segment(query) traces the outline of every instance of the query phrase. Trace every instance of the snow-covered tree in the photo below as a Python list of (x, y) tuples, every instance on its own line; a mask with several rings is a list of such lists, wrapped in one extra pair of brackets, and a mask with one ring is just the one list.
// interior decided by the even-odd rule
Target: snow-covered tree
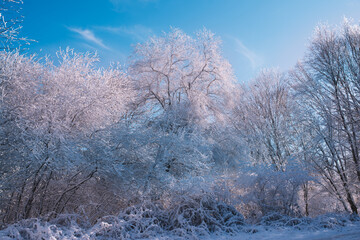
[(298, 205), (299, 199), (298, 193), (302, 190), (306, 190), (306, 185), (309, 180), (303, 160), (301, 138), (303, 137), (297, 120), (297, 109), (292, 94), (291, 84), (287, 76), (277, 70), (271, 69), (264, 70), (254, 79), (242, 87), (242, 94), (239, 95), (236, 110), (232, 116), (236, 132), (243, 140), (243, 146), (244, 152), (248, 158), (248, 163), (254, 167), (240, 169), (241, 175), (245, 176), (250, 175), (245, 179), (240, 176), (237, 186), (245, 192), (245, 202), (248, 202), (244, 208), (250, 209), (248, 214), (252, 215), (261, 216), (271, 211), (277, 211), (289, 214), (299, 213)]
[[(78, 54), (68, 49), (57, 53), (60, 61), (56, 65), (46, 59), (43, 64), (33, 57), (26, 57), (17, 53), (2, 52), (1, 57), (1, 87), (2, 93), (1, 106), (2, 116), (7, 118), (2, 119), (1, 129), (4, 136), (3, 141), (5, 145), (4, 156), (0, 161), (5, 173), (2, 177), (1, 182), (2, 191), (6, 191), (9, 202), (3, 201), (11, 212), (19, 215), (6, 217), (13, 218), (34, 216), (50, 211), (61, 212), (72, 196), (83, 184), (91, 179), (101, 166), (97, 157), (89, 156), (89, 140), (95, 132), (105, 129), (106, 127), (119, 121), (126, 112), (134, 94), (128, 79), (118, 68), (106, 69), (97, 69), (93, 67), (97, 57), (87, 54)], [(52, 193), (48, 193), (50, 184)], [(15, 128), (10, 131), (9, 127)]]
[(359, 145), (360, 131), (359, 127), (360, 113), (360, 87), (359, 82), (360, 60), (360, 27), (345, 20), (341, 30), (333, 30), (326, 26), (321, 26), (316, 29), (315, 34), (305, 59), (297, 65), (296, 71), (293, 72), (293, 77), (297, 81), (296, 90), (300, 99), (299, 103), (303, 106), (302, 123), (312, 141), (307, 144), (307, 154), (311, 156), (309, 161), (322, 177), (327, 189), (342, 203), (345, 210), (351, 209), (351, 212), (358, 213), (358, 195), (360, 180), (360, 164)]
[(22, 28), (22, 23), (23, 17), (20, 12), (21, 8), (22, 0), (1, 0), (0, 3), (0, 49), (8, 50), (20, 47), (24, 44), (28, 44), (29, 40), (23, 37), (18, 36), (21, 28)]
[[(177, 29), (172, 29), (169, 33), (165, 33), (159, 37), (154, 37), (142, 44), (137, 44), (131, 56), (128, 73), (138, 92), (137, 105), (137, 111), (141, 113), (139, 120), (144, 127), (136, 131), (156, 136), (145, 136), (140, 138), (148, 140), (147, 144), (149, 163), (153, 168), (149, 174), (149, 179), (160, 179), (165, 176), (178, 180), (187, 176), (197, 176), (209, 171), (210, 167), (217, 163), (218, 166), (225, 165), (229, 158), (233, 161), (237, 160), (234, 151), (236, 143), (230, 141), (229, 136), (224, 134), (227, 128), (224, 124), (228, 119), (228, 114), (232, 111), (236, 89), (235, 79), (230, 64), (221, 56), (220, 40), (207, 30), (199, 31), (194, 38)], [(162, 184), (171, 182), (169, 178)], [(227, 152), (227, 156), (221, 154)], [(226, 142), (231, 144), (227, 147)]]
[(289, 160), (295, 157), (296, 152), (295, 143), (296, 133), (293, 112), (293, 104), (290, 93), (290, 85), (286, 77), (276, 70), (264, 70), (253, 81), (243, 88), (243, 93), (240, 97), (237, 108), (234, 123), (239, 132), (247, 143), (249, 155), (254, 163), (265, 163), (274, 167), (274, 169), (284, 171)]
[(231, 110), (234, 87), (234, 78), (231, 66), (221, 55), (220, 46), (220, 40), (207, 30), (200, 31), (194, 38), (184, 33), (178, 29), (172, 29), (172, 31), (160, 37), (154, 37), (142, 44), (137, 45), (131, 58), (131, 62), (129, 72), (141, 95), (140, 103), (145, 103), (148, 109), (156, 116), (156, 112), (162, 112), (177, 109), (189, 109), (186, 111), (176, 112), (181, 115), (177, 118), (186, 118), (195, 122), (212, 122), (225, 119), (226, 111)]

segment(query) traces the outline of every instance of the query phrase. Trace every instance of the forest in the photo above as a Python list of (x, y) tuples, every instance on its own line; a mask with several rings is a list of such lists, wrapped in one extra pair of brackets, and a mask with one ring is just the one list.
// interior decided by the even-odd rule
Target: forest
[(360, 200), (360, 25), (346, 18), (339, 27), (323, 25), (316, 26), (304, 57), (286, 72), (275, 69), (264, 69), (251, 81), (244, 83), (238, 81), (228, 60), (223, 57), (221, 39), (205, 28), (194, 34), (188, 34), (176, 28), (135, 45), (126, 65), (112, 64), (108, 67), (99, 67), (97, 53), (80, 53), (70, 48), (59, 50), (55, 56), (41, 57), (27, 53), (24, 46), (32, 41), (19, 36), (22, 18), (15, 17), (20, 1), (3, 0), (3, 10), (15, 11), (13, 15), (1, 14), (0, 33), (1, 42), (0, 61), (0, 230), (0, 237), (8, 239), (110, 239), (192, 239), (241, 232), (248, 234), (258, 234), (260, 226), (264, 228), (331, 229), (359, 222)]

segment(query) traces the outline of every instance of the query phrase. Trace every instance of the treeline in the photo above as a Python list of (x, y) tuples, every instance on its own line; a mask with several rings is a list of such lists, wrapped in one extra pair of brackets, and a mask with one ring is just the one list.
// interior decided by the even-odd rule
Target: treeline
[(26, 55), (17, 51), (3, 50), (0, 54), (0, 221), (2, 226), (25, 218), (42, 217), (51, 219), (61, 214), (76, 213), (93, 222), (103, 216), (117, 213), (126, 207), (149, 201), (161, 203), (163, 207), (170, 206), (181, 198), (207, 196), (234, 206), (247, 218), (255, 221), (265, 214), (276, 212), (292, 216), (309, 215), (314, 216), (325, 212), (342, 211), (357, 214), (360, 203), (360, 26), (345, 21), (340, 31), (323, 26), (317, 28), (305, 58), (289, 72), (281, 73), (275, 70), (264, 70), (252, 81), (242, 85), (236, 82), (230, 63), (221, 55), (221, 40), (205, 29), (192, 37), (177, 29), (158, 37), (153, 37), (146, 42), (136, 45), (126, 67), (115, 65), (108, 68), (97, 68), (95, 64), (98, 60), (96, 55), (75, 53), (72, 49), (60, 50), (55, 60)]

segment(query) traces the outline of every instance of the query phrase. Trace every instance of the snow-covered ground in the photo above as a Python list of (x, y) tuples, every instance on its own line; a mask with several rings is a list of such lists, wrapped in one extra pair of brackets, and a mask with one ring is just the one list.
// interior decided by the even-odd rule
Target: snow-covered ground
[(310, 230), (304, 230), (282, 229), (276, 229), (258, 232), (253, 234), (247, 233), (240, 233), (233, 236), (226, 235), (218, 236), (213, 236), (207, 239), (216, 240), (264, 240), (360, 240), (360, 224), (358, 223), (350, 226), (343, 227), (339, 229), (308, 231)]
[[(241, 232), (234, 234), (212, 234), (209, 236), (199, 236), (198, 239), (205, 240), (279, 240), (332, 240), (360, 240), (360, 223), (356, 223), (351, 225), (337, 229), (311, 231), (307, 230), (282, 229), (262, 230), (256, 233), (249, 233)], [(60, 239), (64, 240), (87, 239), (108, 239), (101, 236), (97, 236), (90, 231), (78, 232), (74, 229), (70, 229), (55, 233), (50, 225), (48, 228), (41, 228), (38, 234), (34, 235), (29, 238), (17, 235), (9, 236), (9, 229), (0, 231), (0, 239), (4, 240), (23, 239), (47, 239), (54, 240)], [(162, 236), (156, 237), (153, 236), (145, 238), (137, 238), (143, 240), (151, 239), (158, 240), (187, 239), (196, 239), (196, 237), (180, 237), (178, 236), (162, 234)], [(126, 238), (119, 237), (118, 239), (134, 239), (130, 237)], [(39, 234), (40, 231), (43, 234)]]
[[(184, 219), (185, 215), (179, 214), (172, 219), (168, 218), (163, 220), (168, 221), (168, 226), (161, 222), (161, 216), (165, 215), (151, 212), (146, 209), (140, 213), (134, 211), (126, 215), (112, 216), (108, 216), (92, 226), (87, 225), (83, 223), (75, 217), (71, 216), (59, 217), (58, 219), (48, 222), (38, 219), (33, 219), (23, 220), (0, 231), (0, 240), (22, 239), (31, 240), (43, 239), (58, 240), (76, 240), (80, 239), (89, 240), (122, 239), (157, 240), (178, 240), (182, 239), (197, 240), (298, 240), (302, 239), (311, 240), (331, 240), (335, 239), (354, 240), (360, 240), (360, 221), (358, 217), (342, 215), (329, 214), (315, 218), (293, 218), (281, 215), (276, 213), (263, 218), (260, 223), (255, 225), (243, 223), (236, 217), (237, 221), (234, 225), (234, 216), (230, 217), (232, 223), (224, 221), (220, 226), (221, 219), (217, 222), (210, 223), (206, 216), (201, 216), (196, 226), (191, 224), (188, 219)], [(216, 224), (217, 230), (211, 231), (212, 230)], [(227, 212), (226, 217), (230, 216)]]

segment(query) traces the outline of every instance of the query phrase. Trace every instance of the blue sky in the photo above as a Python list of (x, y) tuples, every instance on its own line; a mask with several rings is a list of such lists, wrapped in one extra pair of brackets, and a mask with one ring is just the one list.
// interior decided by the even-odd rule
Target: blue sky
[(112, 61), (124, 62), (132, 50), (132, 45), (143, 41), (153, 35), (159, 35), (164, 31), (169, 31), (170, 27), (177, 27), (189, 34), (193, 34), (198, 30), (205, 27), (223, 39), (223, 53), (233, 66), (236, 75), (240, 81), (246, 81), (254, 77), (261, 68), (277, 67), (281, 70), (288, 70), (303, 56), (314, 28), (319, 23), (327, 23), (331, 25), (340, 25), (344, 16), (351, 18), (358, 24), (360, 20), (360, 0), (251, 0), (119, 0), (24, 0), (23, 13), (25, 17), (22, 34), (37, 41), (29, 46), (29, 51), (44, 54), (53, 54), (60, 47), (64, 48), (68, 46), (79, 51), (97, 51), (105, 66)]

